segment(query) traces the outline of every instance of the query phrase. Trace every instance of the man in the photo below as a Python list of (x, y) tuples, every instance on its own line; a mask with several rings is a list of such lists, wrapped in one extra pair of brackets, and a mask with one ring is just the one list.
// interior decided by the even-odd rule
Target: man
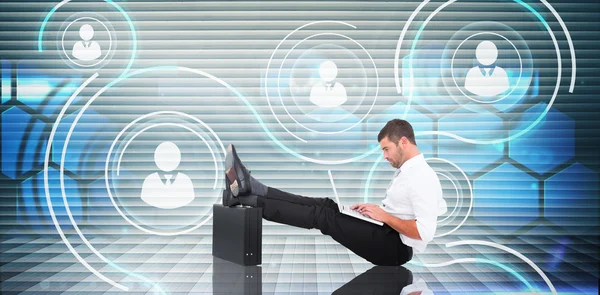
[(378, 135), (378, 139), (386, 160), (397, 170), (386, 192), (382, 207), (374, 204), (356, 204), (350, 208), (385, 224), (381, 226), (339, 213), (338, 204), (328, 198), (311, 198), (292, 194), (264, 185), (252, 177), (247, 169), (241, 162), (233, 145), (229, 145), (226, 160), (226, 193), (223, 202), (225, 206), (243, 205), (263, 208), (263, 218), (276, 222), (309, 229), (314, 228), (329, 236), (356, 254), (376, 265), (402, 265), (412, 258), (414, 248), (418, 252), (423, 252), (427, 244), (432, 240), (436, 230), (437, 217), (446, 212), (446, 204), (442, 197), (441, 185), (435, 173), (427, 163), (417, 147), (412, 126), (405, 120), (394, 119), (388, 122)]

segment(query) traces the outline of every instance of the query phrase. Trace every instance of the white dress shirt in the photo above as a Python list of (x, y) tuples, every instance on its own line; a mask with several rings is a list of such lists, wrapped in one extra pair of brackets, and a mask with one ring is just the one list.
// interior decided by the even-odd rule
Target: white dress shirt
[(447, 209), (447, 205), (442, 196), (442, 191), (440, 182), (435, 172), (427, 163), (422, 153), (405, 162), (401, 167), (397, 169), (391, 182), (387, 189), (385, 198), (382, 202), (384, 211), (398, 218), (405, 220), (416, 220), (417, 228), (422, 240), (413, 239), (401, 234), (400, 237), (404, 244), (413, 248), (417, 253), (423, 253), (427, 245), (433, 238), (436, 231), (437, 221), (437, 217), (445, 213)]

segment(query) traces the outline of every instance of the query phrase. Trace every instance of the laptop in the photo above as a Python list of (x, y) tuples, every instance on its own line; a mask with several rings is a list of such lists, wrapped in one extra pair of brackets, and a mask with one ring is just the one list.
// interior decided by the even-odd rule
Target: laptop
[(332, 174), (330, 170), (328, 170), (329, 177), (333, 190), (335, 197), (339, 207), (340, 212), (346, 215), (363, 220), (369, 222), (382, 226), (383, 226), (383, 223), (362, 214), (357, 211), (349, 209), (351, 208), (349, 207), (341, 204), (333, 179)]

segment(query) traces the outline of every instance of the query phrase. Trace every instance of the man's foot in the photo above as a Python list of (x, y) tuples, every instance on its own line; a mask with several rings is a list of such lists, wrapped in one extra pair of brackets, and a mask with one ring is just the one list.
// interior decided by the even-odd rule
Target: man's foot
[(222, 202), (223, 206), (229, 207), (233, 207), (239, 205), (240, 205), (239, 199), (233, 196), (229, 190), (223, 190), (223, 197)]
[(226, 190), (230, 191), (233, 196), (236, 197), (242, 195), (247, 195), (251, 193), (250, 177), (250, 173), (247, 169), (241, 162), (241, 161), (237, 155), (235, 148), (231, 143), (227, 149), (227, 153), (225, 161), (226, 177)]
[(239, 199), (236, 197), (232, 195), (230, 188), (230, 183), (227, 177), (225, 177), (225, 185), (226, 189), (223, 192), (222, 202), (223, 206), (229, 207), (233, 207), (237, 205), (240, 205)]
[(223, 206), (230, 207), (234, 207), (239, 205), (253, 207), (257, 207), (258, 205), (258, 199), (259, 197), (255, 195), (247, 195), (243, 196), (235, 197), (227, 190), (223, 190)]

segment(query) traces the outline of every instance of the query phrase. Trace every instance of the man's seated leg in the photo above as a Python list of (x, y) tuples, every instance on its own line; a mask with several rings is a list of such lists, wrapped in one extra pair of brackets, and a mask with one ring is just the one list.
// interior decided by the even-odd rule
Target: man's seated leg
[(226, 177), (229, 181), (226, 187), (227, 193), (233, 196), (228, 203), (224, 201), (224, 205), (234, 204), (238, 201), (243, 205), (263, 208), (263, 218), (276, 222), (309, 229), (314, 228), (320, 229), (323, 234), (328, 235), (358, 255), (377, 265), (398, 265), (403, 264), (412, 258), (412, 249), (401, 242), (398, 233), (388, 226), (380, 226), (341, 214), (336, 203), (327, 198), (312, 198), (295, 195), (273, 188), (269, 188), (252, 177), (237, 155), (234, 147), (230, 144), (226, 158)]
[(412, 258), (412, 249), (404, 245), (400, 240), (398, 233), (388, 226), (380, 226), (341, 214), (337, 208), (331, 208), (327, 206), (309, 205), (304, 205), (290, 202), (286, 200), (258, 197), (258, 205), (263, 208), (263, 218), (271, 221), (308, 229), (317, 228), (324, 234), (329, 236), (356, 254), (376, 265), (402, 265)]
[(359, 256), (376, 265), (402, 265), (412, 259), (412, 248), (403, 244), (399, 237), (399, 233), (387, 225), (381, 226), (336, 212), (327, 212), (319, 221), (318, 227), (323, 234), (331, 236), (336, 241), (350, 250)]
[(238, 155), (234, 146), (230, 144), (227, 149), (225, 165), (226, 171), (225, 175), (226, 189), (223, 200), (224, 206), (234, 206), (238, 204), (254, 206), (252, 202), (245, 202), (240, 201), (245, 196), (252, 195), (282, 200), (293, 203), (307, 205), (326, 206), (332, 208), (337, 208), (337, 204), (331, 200), (326, 198), (311, 198), (284, 192), (275, 188), (268, 187), (250, 175), (250, 172), (242, 162)]
[(265, 197), (271, 199), (279, 200), (288, 202), (298, 204), (309, 206), (313, 205), (316, 206), (324, 206), (329, 208), (334, 209), (339, 211), (337, 203), (332, 200), (328, 198), (316, 198), (303, 196), (289, 193), (272, 187), (268, 187), (267, 193)]

